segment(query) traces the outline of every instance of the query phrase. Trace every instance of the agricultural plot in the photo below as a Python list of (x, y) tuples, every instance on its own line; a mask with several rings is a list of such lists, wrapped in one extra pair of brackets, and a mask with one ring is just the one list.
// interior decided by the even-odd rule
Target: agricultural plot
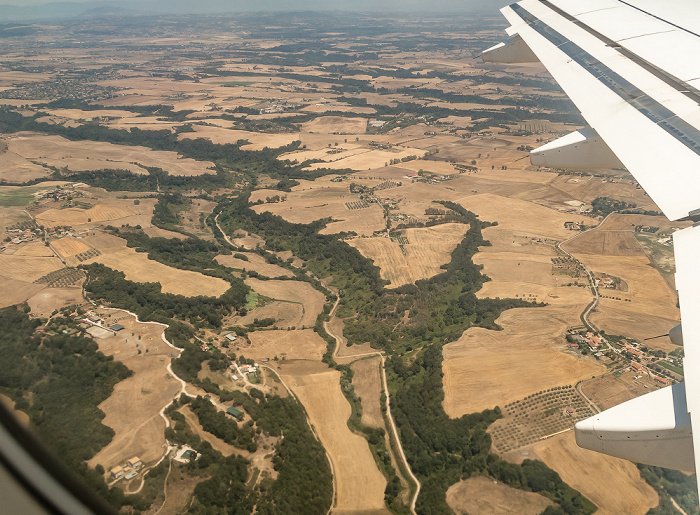
[(381, 277), (391, 282), (389, 287), (397, 287), (436, 275), (441, 272), (440, 266), (449, 262), (452, 251), (462, 239), (468, 228), (466, 224), (449, 223), (426, 228), (413, 228), (405, 230), (404, 237), (410, 244), (401, 244), (382, 237), (364, 238), (356, 238), (346, 241), (351, 245), (356, 248), (366, 257), (370, 258), (381, 270)]
[(54, 257), (10, 255), (0, 254), (0, 276), (10, 279), (32, 282), (37, 280), (49, 273), (64, 267), (60, 260)]
[(361, 398), (362, 410), (362, 415), (361, 420), (362, 424), (372, 427), (384, 427), (384, 423), (380, 403), (380, 398), (382, 391), (382, 386), (380, 374), (380, 370), (381, 362), (379, 357), (373, 357), (375, 358), (358, 360), (351, 365), (354, 374), (352, 382), (355, 392)]
[(87, 253), (94, 249), (81, 240), (68, 236), (52, 241), (51, 245), (55, 252), (63, 259), (81, 254)]
[(301, 129), (305, 132), (310, 132), (328, 134), (365, 134), (368, 121), (364, 118), (357, 118), (334, 116), (321, 116), (315, 118), (311, 121), (304, 123)]
[[(612, 334), (624, 334), (639, 340), (667, 333), (669, 329), (678, 323), (679, 313), (676, 304), (676, 296), (658, 271), (650, 266), (648, 258), (644, 255), (634, 256), (618, 256), (581, 254), (577, 255), (587, 268), (594, 270), (602, 270), (613, 276), (620, 277), (628, 286), (627, 291), (614, 290), (614, 294), (608, 294), (602, 288), (600, 292), (604, 295), (591, 318), (593, 323)], [(666, 337), (648, 341), (650, 347), (670, 351), (675, 348)]]
[(444, 408), (448, 415), (455, 417), (510, 403), (547, 388), (567, 385), (577, 380), (588, 379), (604, 370), (602, 366), (573, 354), (562, 352), (567, 348), (562, 336), (568, 326), (577, 323), (582, 305), (566, 307), (549, 306), (542, 308), (521, 308), (505, 311), (497, 321), (504, 331), (493, 331), (477, 328), (468, 329), (460, 339), (443, 347), (443, 386), (445, 391)]
[(622, 370), (621, 373), (608, 374), (583, 383), (581, 387), (585, 395), (588, 397), (602, 409), (607, 409), (644, 394), (659, 387), (658, 383), (646, 372), (626, 371)]
[[(49, 209), (35, 216), (38, 223), (47, 227), (52, 228), (58, 226), (74, 226), (90, 224), (96, 225), (103, 222), (126, 221), (133, 217), (135, 218), (138, 213), (129, 206), (116, 204), (98, 204), (87, 210), (78, 208), (56, 209)], [(149, 218), (146, 219), (150, 222)]]
[(2, 291), (2, 296), (0, 296), (0, 307), (5, 307), (22, 303), (45, 288), (45, 285), (34, 283), (30, 281), (25, 281), (13, 279), (9, 277), (4, 277), (0, 274), (0, 291)]
[(39, 291), (26, 300), (31, 309), (31, 313), (35, 316), (42, 317), (48, 317), (57, 310), (67, 306), (80, 305), (86, 301), (83, 297), (81, 288), (74, 286), (69, 286), (65, 287), (55, 286), (56, 287), (45, 288)]
[(239, 259), (233, 255), (220, 255), (215, 258), (217, 262), (225, 266), (235, 269), (253, 271), (263, 276), (272, 278), (277, 277), (293, 277), (293, 272), (280, 266), (269, 263), (261, 256), (255, 253), (244, 253), (248, 260)]
[[(570, 220), (571, 215), (563, 213), (526, 201), (489, 194), (477, 194), (462, 199), (458, 202), (467, 209), (478, 214), (483, 221), (497, 221), (500, 228), (516, 231), (535, 237), (544, 238), (565, 239), (571, 236), (571, 232), (564, 228), (564, 223)], [(595, 225), (594, 220), (588, 220), (588, 224)]]
[(336, 497), (333, 512), (354, 512), (384, 509), (384, 492), (386, 485), (386, 480), (377, 467), (366, 440), (350, 431), (347, 425), (347, 421), (351, 413), (351, 408), (341, 391), (339, 383), (340, 372), (333, 370), (311, 374), (295, 374), (284, 369), (279, 374), (303, 404), (309, 417), (311, 424), (328, 454), (332, 463), (336, 485)]
[(485, 477), (477, 476), (456, 483), (447, 490), (447, 503), (456, 514), (474, 514), (507, 515), (514, 513), (525, 515), (537, 515), (541, 513), (549, 506), (554, 506), (554, 503), (545, 497), (536, 493), (519, 490)]
[(186, 132), (179, 135), (179, 139), (190, 138), (188, 139), (205, 138), (217, 144), (234, 144), (241, 140), (249, 141), (240, 148), (247, 150), (261, 150), (264, 148), (276, 148), (288, 145), (299, 139), (299, 133), (262, 133), (218, 127), (205, 126), (195, 124), (191, 126), (195, 132)]
[(370, 207), (371, 204), (364, 200), (360, 200), (358, 201), (346, 202), (345, 204), (348, 210), (352, 210), (363, 209)]
[(239, 352), (249, 358), (259, 360), (264, 358), (271, 359), (277, 357), (281, 360), (309, 360), (320, 361), (326, 349), (326, 342), (311, 329), (290, 331), (284, 330), (266, 330), (249, 333), (250, 347), (240, 347)]
[[(324, 234), (332, 234), (344, 231), (354, 231), (360, 235), (372, 235), (375, 231), (384, 229), (386, 225), (382, 208), (377, 204), (370, 204), (369, 208), (349, 210), (345, 203), (359, 201), (355, 195), (350, 194), (347, 186), (339, 186), (333, 183), (316, 185), (315, 183), (303, 182), (288, 194), (286, 202), (256, 205), (252, 207), (258, 213), (268, 211), (279, 216), (292, 223), (309, 223), (315, 220), (329, 217), (336, 221), (329, 223), (327, 227), (320, 232)], [(251, 195), (252, 202), (280, 192), (272, 193), (272, 190), (258, 190)]]
[[(5, 151), (0, 153), (0, 180), (12, 183), (22, 183), (48, 176), (51, 172), (51, 170), (27, 160), (13, 151), (8, 151), (5, 145)], [(7, 204), (3, 200), (3, 195), (0, 193), (0, 203)], [(0, 145), (7, 142), (7, 140), (0, 140)]]
[[(201, 273), (173, 268), (149, 259), (146, 254), (137, 252), (132, 248), (127, 248), (125, 240), (114, 237), (109, 238), (99, 237), (95, 238), (89, 237), (87, 241), (102, 251), (101, 255), (87, 259), (85, 263), (97, 262), (114, 269), (124, 272), (127, 280), (138, 282), (155, 282), (161, 284), (163, 292), (189, 296), (220, 296), (229, 288), (229, 284), (222, 279), (206, 276)], [(115, 240), (121, 240), (121, 247), (114, 247)], [(98, 248), (102, 244), (106, 246), (102, 249)]]
[(502, 409), (503, 417), (490, 426), (489, 431), (493, 437), (493, 445), (500, 454), (537, 442), (560, 432), (573, 429), (574, 424), (595, 414), (592, 408), (578, 393), (571, 384), (563, 387), (555, 387), (532, 394), (523, 399), (507, 404)]
[(301, 318), (297, 327), (311, 327), (315, 324), (317, 316), (321, 311), (325, 302), (325, 296), (317, 290), (314, 289), (309, 283), (297, 281), (263, 280), (252, 278), (248, 278), (244, 281), (256, 292), (268, 298), (292, 303), (301, 305), (303, 309)]
[(622, 513), (645, 514), (649, 509), (658, 505), (658, 494), (641, 478), (638, 468), (631, 462), (580, 448), (575, 443), (573, 432), (569, 432), (533, 445), (533, 458), (539, 459), (558, 473), (564, 481), (579, 491), (599, 507), (598, 513), (605, 515), (616, 515)]
[(275, 320), (274, 326), (280, 329), (300, 329), (302, 326), (301, 322), (304, 317), (304, 308), (302, 304), (283, 301), (267, 301), (251, 310), (244, 316), (233, 316), (227, 323), (233, 325), (244, 326), (250, 324), (254, 324), (256, 320), (261, 320), (271, 318)]
[(145, 169), (135, 165), (134, 163), (147, 167), (161, 168), (172, 175), (187, 176), (212, 173), (213, 163), (185, 158), (172, 151), (155, 151), (145, 147), (117, 145), (103, 142), (82, 141), (76, 142), (60, 137), (26, 132), (8, 141), (9, 150), (29, 161), (32, 160), (59, 168), (67, 166), (72, 170), (98, 170), (106, 168), (119, 169), (128, 169), (136, 173), (147, 173)]
[(49, 288), (54, 288), (80, 285), (87, 275), (81, 270), (69, 267), (67, 267), (52, 272), (39, 278), (34, 282), (46, 284)]

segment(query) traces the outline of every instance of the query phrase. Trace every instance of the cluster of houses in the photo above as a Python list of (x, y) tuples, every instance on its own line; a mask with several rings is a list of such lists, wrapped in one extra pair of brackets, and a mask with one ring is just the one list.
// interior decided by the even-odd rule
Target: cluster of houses
[(569, 221), (564, 222), (564, 227), (569, 230), (580, 231), (586, 225), (581, 222)]
[[(646, 373), (657, 383), (662, 386), (667, 386), (671, 384), (670, 380), (655, 374), (644, 365), (653, 359), (644, 352), (639, 349), (639, 344), (631, 340), (621, 339), (616, 344), (621, 348), (615, 352), (623, 352), (628, 354), (638, 361), (632, 361), (630, 364), (630, 370), (639, 373)], [(604, 354), (600, 350), (600, 346), (608, 346), (608, 341), (600, 335), (596, 335), (589, 331), (584, 335), (573, 332), (569, 333), (570, 339), (570, 347), (577, 348), (583, 344), (588, 345), (598, 358)]]
[(240, 371), (245, 374), (253, 374), (258, 372), (258, 364), (256, 363), (252, 365), (247, 365), (247, 364), (239, 366)]
[(127, 480), (131, 479), (137, 475), (138, 471), (143, 465), (141, 459), (137, 456), (127, 460), (123, 466), (117, 466), (111, 469), (110, 470), (110, 475), (114, 480), (118, 480), (123, 478)]
[(110, 330), (115, 334), (125, 328), (124, 326), (118, 323), (114, 323), (108, 326), (104, 325), (106, 320), (92, 310), (91, 310), (83, 315), (79, 315), (77, 312), (72, 314), (75, 319), (80, 322), (86, 324), (90, 326), (94, 326)]
[(587, 332), (585, 336), (577, 333), (572, 333), (570, 334), (572, 341), (569, 345), (574, 348), (578, 348), (584, 344), (589, 346), (593, 352), (597, 352), (603, 344), (607, 345), (607, 340), (603, 337), (596, 335), (591, 332)]
[(614, 279), (610, 277), (604, 276), (594, 277), (594, 282), (596, 287), (600, 287), (608, 289), (616, 289), (616, 283)]
[(35, 237), (35, 234), (33, 230), (29, 229), (21, 230), (23, 229), (7, 229), (10, 238), (9, 243), (16, 245), (26, 242), (33, 241)]

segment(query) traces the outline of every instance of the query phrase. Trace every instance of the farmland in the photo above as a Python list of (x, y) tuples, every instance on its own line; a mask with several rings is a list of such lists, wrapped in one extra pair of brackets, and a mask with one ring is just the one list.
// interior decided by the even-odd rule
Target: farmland
[[(0, 256), (0, 306), (18, 305), (36, 327), (64, 311), (66, 340), (90, 336), (109, 364), (128, 368), (92, 412), (106, 437), (82, 459), (93, 473), (137, 454), (150, 467), (166, 454), (166, 445), (189, 445), (200, 454), (191, 464), (161, 464), (123, 511), (172, 513), (217, 511), (223, 501), (243, 512), (410, 512), (418, 477), (417, 513), (540, 513), (548, 507), (576, 506), (574, 513), (591, 513), (591, 500), (602, 513), (644, 513), (660, 500), (631, 463), (585, 452), (574, 446), (570, 426), (593, 412), (576, 388), (606, 409), (645, 392), (648, 378), (606, 368), (607, 357), (566, 341), (567, 331), (590, 324), (607, 333), (638, 339), (664, 334), (678, 322), (670, 233), (690, 223), (669, 223), (630, 175), (622, 170), (560, 171), (530, 165), (526, 151), (579, 128), (583, 119), (538, 65), (525, 64), (507, 68), (471, 59), (502, 38), (502, 22), (491, 16), (327, 14), (272, 13), (236, 15), (90, 18), (21, 27), (37, 36), (8, 35), (0, 70), (0, 225), (4, 240)], [(526, 458), (539, 459), (564, 480), (589, 500), (557, 484), (557, 492), (532, 493), (528, 481), (506, 476)], [(610, 214), (595, 211), (602, 197), (637, 206), (648, 214)], [(586, 273), (618, 281), (619, 289), (599, 287), (600, 301), (585, 321), (582, 314), (595, 297)], [(181, 392), (210, 397), (215, 413), (185, 400), (160, 413)], [(114, 508), (122, 509), (120, 493), (137, 489), (140, 476), (126, 488), (122, 480), (112, 486)], [(143, 319), (169, 324), (140, 323), (123, 311), (95, 308), (91, 302), (136, 310)], [(240, 422), (220, 412), (231, 405), (242, 411)], [(670, 352), (670, 342), (660, 338), (648, 346)], [(31, 396), (14, 399), (32, 412)]]

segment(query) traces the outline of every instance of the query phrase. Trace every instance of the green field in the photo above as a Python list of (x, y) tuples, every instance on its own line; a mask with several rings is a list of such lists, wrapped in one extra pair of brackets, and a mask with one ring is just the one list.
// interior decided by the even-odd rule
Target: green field
[(680, 375), (683, 375), (683, 369), (664, 361), (658, 361), (658, 364), (662, 367), (667, 369)]
[(45, 187), (37, 186), (32, 187), (28, 187), (8, 188), (0, 190), (0, 207), (9, 207), (24, 206), (28, 205), (34, 201), (33, 193), (42, 189), (46, 189)]

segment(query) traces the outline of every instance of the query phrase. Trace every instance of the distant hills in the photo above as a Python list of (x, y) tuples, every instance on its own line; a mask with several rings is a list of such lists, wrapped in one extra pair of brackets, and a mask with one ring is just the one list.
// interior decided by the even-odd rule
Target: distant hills
[(356, 0), (352, 2), (336, 0), (299, 0), (293, 1), (273, 0), (202, 0), (195, 2), (188, 0), (154, 0), (146, 1), (124, 0), (94, 0), (81, 2), (59, 2), (37, 3), (30, 5), (0, 5), (0, 23), (33, 22), (65, 20), (77, 18), (91, 18), (115, 16), (131, 16), (169, 14), (208, 14), (265, 11), (344, 11), (367, 12), (391, 12), (398, 15), (404, 12), (496, 12), (497, 8), (510, 2), (506, 0), (432, 0), (428, 3), (424, 0)]

